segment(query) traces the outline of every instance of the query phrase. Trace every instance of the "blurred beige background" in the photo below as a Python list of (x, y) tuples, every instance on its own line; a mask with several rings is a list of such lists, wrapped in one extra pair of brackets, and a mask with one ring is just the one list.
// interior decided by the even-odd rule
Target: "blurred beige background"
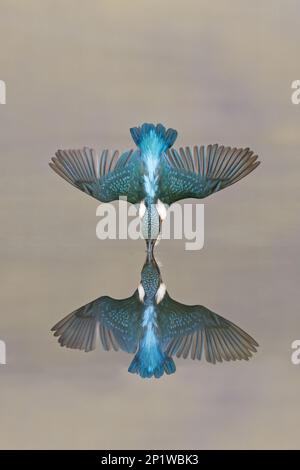
[[(291, 82), (299, 78), (299, 4), (298, 0), (150, 1), (114, 1), (0, 0), (0, 78), (7, 84), (7, 105), (0, 105), (1, 283), (0, 338), (7, 343), (7, 365), (0, 367), (0, 448), (167, 448), (172, 449), (299, 448), (299, 422), (300, 366), (291, 365), (291, 341), (300, 338), (299, 283), (300, 107), (291, 103)], [(177, 374), (148, 382), (126, 372), (132, 357), (123, 353), (106, 353), (99, 349), (89, 354), (61, 349), (49, 331), (53, 324), (77, 307), (105, 294), (121, 298), (130, 294), (137, 286), (145, 254), (143, 241), (98, 241), (95, 234), (97, 202), (60, 180), (47, 165), (57, 148), (88, 146), (127, 149), (131, 144), (129, 127), (147, 121), (161, 122), (179, 130), (178, 144), (220, 143), (251, 147), (259, 154), (263, 164), (243, 181), (205, 201), (205, 248), (198, 252), (185, 252), (183, 242), (161, 242), (158, 250), (163, 276), (171, 295), (183, 303), (201, 303), (240, 325), (261, 344), (259, 352), (250, 362), (215, 365), (177, 359)]]

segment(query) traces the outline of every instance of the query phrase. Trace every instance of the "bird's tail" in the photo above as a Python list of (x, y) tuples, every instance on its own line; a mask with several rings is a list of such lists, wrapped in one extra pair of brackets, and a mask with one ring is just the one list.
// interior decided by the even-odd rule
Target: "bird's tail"
[(174, 362), (172, 358), (168, 356), (158, 347), (151, 348), (151, 350), (140, 345), (140, 347), (138, 351), (134, 357), (128, 369), (128, 372), (135, 373), (139, 375), (143, 378), (150, 378), (154, 376), (155, 378), (159, 378), (165, 373), (169, 375), (176, 371), (176, 367)]
[(167, 129), (161, 124), (157, 124), (156, 126), (153, 124), (144, 123), (141, 127), (134, 127), (130, 129), (131, 135), (135, 143), (142, 151), (146, 152), (148, 151), (155, 154), (159, 154), (165, 151), (171, 147), (174, 143), (177, 137), (177, 131), (171, 128)]

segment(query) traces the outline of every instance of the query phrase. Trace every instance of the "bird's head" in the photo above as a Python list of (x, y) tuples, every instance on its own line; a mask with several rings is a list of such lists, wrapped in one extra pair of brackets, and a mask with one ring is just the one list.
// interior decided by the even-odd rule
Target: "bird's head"
[(149, 299), (153, 299), (157, 292), (161, 283), (161, 276), (159, 268), (154, 258), (152, 257), (147, 257), (141, 273), (141, 282), (139, 287), (140, 299), (144, 302)]
[(143, 237), (146, 241), (157, 240), (161, 228), (161, 224), (166, 217), (167, 211), (163, 203), (159, 199), (155, 202), (149, 201), (146, 199), (141, 202), (139, 208), (139, 215), (141, 222), (141, 232)]
[(159, 304), (163, 299), (166, 293), (166, 287), (162, 280), (160, 270), (153, 256), (147, 256), (146, 260), (141, 273), (141, 281), (138, 288), (139, 295), (140, 301), (146, 304)]

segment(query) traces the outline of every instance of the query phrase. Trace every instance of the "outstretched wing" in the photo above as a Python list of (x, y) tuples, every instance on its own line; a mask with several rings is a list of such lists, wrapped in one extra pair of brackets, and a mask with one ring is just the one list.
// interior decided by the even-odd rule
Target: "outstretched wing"
[(127, 151), (119, 156), (119, 151), (110, 152), (106, 149), (98, 156), (93, 149), (85, 147), (81, 150), (58, 150), (49, 165), (54, 171), (71, 184), (93, 197), (103, 202), (108, 202), (119, 199), (120, 196), (126, 196), (128, 201), (134, 204), (140, 201), (143, 197), (140, 173), (141, 169), (140, 158), (140, 151)]
[(54, 335), (59, 337), (58, 341), (61, 345), (69, 348), (83, 350), (87, 352), (95, 349), (98, 337), (100, 336), (100, 340), (104, 349), (109, 350), (112, 348), (116, 350), (120, 349), (127, 352), (133, 353), (137, 348), (141, 327), (141, 309), (137, 291), (131, 297), (119, 300), (106, 296), (101, 297), (81, 307), (70, 314), (57, 323), (50, 331), (54, 331)]
[(257, 342), (250, 336), (236, 325), (203, 306), (188, 306), (175, 301), (166, 293), (164, 299), (157, 307), (159, 312), (157, 318), (158, 326), (161, 336), (161, 340), (165, 350), (168, 355), (186, 358), (189, 356), (193, 359), (201, 360), (204, 356), (208, 362), (214, 363), (218, 362), (243, 359), (247, 360), (256, 352)]
[(190, 198), (204, 198), (235, 183), (250, 173), (259, 165), (258, 156), (253, 154), (248, 148), (242, 149), (220, 146), (216, 144), (205, 146), (198, 146), (182, 148), (178, 150), (171, 148), (165, 153), (161, 173), (159, 198), (166, 204), (170, 204), (181, 199)]

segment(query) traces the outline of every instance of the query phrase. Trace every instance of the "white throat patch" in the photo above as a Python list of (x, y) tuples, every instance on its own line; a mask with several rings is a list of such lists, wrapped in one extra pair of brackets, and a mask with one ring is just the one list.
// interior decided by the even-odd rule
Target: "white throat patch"
[(159, 304), (163, 299), (165, 295), (166, 291), (166, 285), (163, 283), (161, 283), (156, 293), (155, 299), (157, 304)]
[(141, 302), (143, 303), (145, 295), (145, 292), (143, 287), (141, 283), (138, 286), (138, 291), (140, 303)]

